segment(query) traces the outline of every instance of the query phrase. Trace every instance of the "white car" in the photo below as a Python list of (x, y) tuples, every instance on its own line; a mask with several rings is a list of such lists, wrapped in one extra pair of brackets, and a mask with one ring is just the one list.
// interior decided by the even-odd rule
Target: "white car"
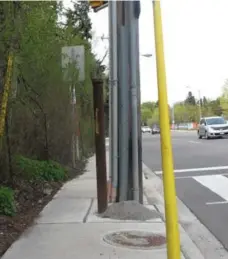
[(225, 121), (223, 117), (218, 117), (218, 116), (216, 117), (206, 117), (201, 119), (199, 124), (198, 133), (198, 138), (200, 139), (203, 137), (207, 138), (206, 139), (219, 137), (223, 137), (224, 135), (228, 135), (228, 125), (227, 121)]
[(142, 133), (151, 133), (151, 128), (148, 126), (143, 126), (141, 127)]

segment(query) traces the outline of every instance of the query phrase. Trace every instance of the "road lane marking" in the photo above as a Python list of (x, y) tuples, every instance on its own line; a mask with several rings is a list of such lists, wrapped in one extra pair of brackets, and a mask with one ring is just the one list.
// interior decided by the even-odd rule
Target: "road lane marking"
[[(174, 173), (179, 173), (194, 172), (207, 171), (222, 170), (227, 170), (228, 168), (228, 166), (218, 166), (214, 167), (208, 167), (194, 168), (182, 169), (178, 169), (174, 170)], [(163, 174), (163, 171), (155, 171), (155, 174), (159, 175)]]
[[(195, 175), (191, 176), (178, 176), (174, 178), (176, 179), (187, 179), (192, 178), (197, 176), (198, 175)], [(224, 173), (222, 174), (211, 174), (211, 176), (220, 175), (225, 175), (223, 176), (228, 175), (228, 173)], [(200, 175), (199, 174), (199, 176), (200, 176)]]
[(209, 175), (206, 175), (202, 176), (196, 176), (192, 178), (194, 179), (202, 185), (210, 190), (222, 198), (226, 201), (228, 201), (228, 178), (224, 176), (220, 175), (212, 175), (214, 176)]
[(187, 141), (190, 143), (197, 144), (201, 144), (203, 142), (193, 141), (189, 140), (191, 141)]
[(207, 202), (206, 205), (215, 205), (224, 204), (228, 204), (228, 201), (217, 201), (215, 202)]

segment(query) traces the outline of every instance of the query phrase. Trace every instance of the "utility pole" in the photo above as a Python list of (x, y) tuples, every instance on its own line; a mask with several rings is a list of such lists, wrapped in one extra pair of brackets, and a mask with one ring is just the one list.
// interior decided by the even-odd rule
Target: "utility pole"
[(110, 57), (109, 64), (109, 167), (110, 191), (110, 196), (111, 202), (116, 194), (117, 185), (118, 181), (118, 92), (117, 57), (117, 1), (109, 1), (108, 5), (109, 11), (109, 59)]
[(141, 131), (138, 130), (140, 126), (138, 113), (139, 111), (139, 104), (140, 100), (139, 95), (140, 91), (139, 86), (139, 65), (138, 32), (138, 20), (140, 12), (140, 6), (139, 1), (118, 1), (117, 5), (118, 11), (118, 15), (117, 19), (118, 23), (118, 85), (118, 96), (119, 100), (118, 104), (119, 128), (119, 154), (118, 167), (119, 171), (118, 184), (118, 201), (133, 200), (142, 201), (142, 177), (140, 174), (142, 166), (141, 155)]
[[(137, 86), (138, 104), (138, 112), (137, 110), (138, 118), (138, 158), (139, 182), (139, 201), (142, 205), (143, 203), (143, 179), (142, 160), (142, 142), (141, 123), (141, 98), (140, 79), (140, 63), (139, 58), (140, 60), (140, 55), (136, 55), (136, 61), (137, 69), (136, 67), (137, 82)], [(136, 39), (137, 48), (139, 51), (139, 24), (137, 21), (136, 26), (136, 34), (137, 32)], [(138, 8), (138, 14), (140, 15), (141, 10), (140, 9), (140, 5), (136, 8)]]
[(154, 0), (153, 2), (154, 24), (155, 41), (156, 51), (157, 74), (158, 82), (159, 110), (160, 123), (161, 131), (161, 152), (162, 160), (163, 180), (164, 192), (166, 224), (167, 248), (167, 259), (181, 259), (180, 245), (180, 241), (178, 219), (175, 182), (173, 164), (173, 159), (169, 120), (168, 101), (167, 95), (166, 76), (165, 63), (163, 41), (162, 25), (161, 12), (160, 1)]
[(105, 141), (104, 118), (104, 110), (103, 87), (103, 80), (99, 79), (92, 79), (93, 87), (94, 110), (95, 133), (95, 138), (96, 160), (96, 165), (97, 187), (98, 210), (99, 214), (104, 212), (106, 210), (107, 206), (107, 183), (106, 160), (106, 154)]
[(132, 161), (130, 161), (132, 164), (132, 174), (133, 190), (132, 195), (133, 193), (133, 199), (139, 202), (140, 201), (139, 184), (139, 156), (138, 135), (139, 137), (138, 130), (139, 130), (138, 123), (138, 98), (139, 100), (138, 94), (139, 82), (138, 78), (139, 74), (137, 74), (137, 70), (140, 65), (136, 63), (140, 61), (139, 60), (138, 35), (138, 20), (140, 12), (140, 1), (128, 1), (129, 5), (128, 9), (129, 15), (129, 32), (130, 44), (129, 48), (130, 52), (129, 58), (130, 70), (130, 76), (131, 98), (131, 116), (132, 122), (131, 124), (132, 132), (131, 136), (132, 140), (132, 150), (129, 151), (132, 152)]
[(117, 1), (117, 21), (118, 25), (117, 29), (118, 35), (117, 34), (118, 46), (118, 137), (118, 151), (119, 155), (118, 162), (118, 182), (117, 197), (117, 201), (125, 201), (128, 199), (129, 167), (129, 130), (130, 126), (129, 121), (129, 109), (130, 105), (129, 98), (129, 62), (128, 57), (129, 43), (129, 35), (127, 25), (126, 8), (129, 2), (125, 1)]
[[(142, 203), (143, 199), (142, 174), (142, 156), (140, 120), (139, 111), (140, 113), (140, 89), (139, 66), (139, 49), (138, 26), (138, 20), (140, 12), (140, 1), (109, 1), (109, 15), (110, 67), (110, 88), (109, 104), (110, 110), (109, 114), (110, 120), (109, 128), (110, 144), (110, 178), (112, 187), (117, 187), (117, 194), (116, 201), (136, 200)], [(106, 1), (89, 1), (94, 11), (103, 6)]]

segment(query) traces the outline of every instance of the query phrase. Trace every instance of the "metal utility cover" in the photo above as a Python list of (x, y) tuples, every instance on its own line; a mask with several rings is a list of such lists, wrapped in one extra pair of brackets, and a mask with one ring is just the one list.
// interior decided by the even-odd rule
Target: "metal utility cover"
[(107, 234), (104, 236), (103, 240), (107, 243), (111, 245), (121, 246), (123, 247), (135, 249), (141, 249), (143, 250), (165, 248), (166, 243), (166, 239), (164, 235), (159, 234), (155, 233), (151, 233), (146, 231), (133, 230), (129, 230), (127, 231), (120, 231)]

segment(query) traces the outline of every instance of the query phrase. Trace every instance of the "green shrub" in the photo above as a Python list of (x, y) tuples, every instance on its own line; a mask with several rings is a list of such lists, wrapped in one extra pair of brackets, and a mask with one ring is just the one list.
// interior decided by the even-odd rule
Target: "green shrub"
[(18, 156), (17, 158), (16, 156), (16, 163), (22, 173), (25, 177), (26, 179), (33, 180), (55, 181), (61, 181), (66, 180), (68, 175), (66, 169), (58, 163), (50, 160), (51, 161), (42, 161), (30, 159), (22, 156)]
[(5, 187), (0, 187), (0, 215), (12, 216), (15, 215), (16, 211), (16, 209), (14, 197), (14, 193), (12, 189)]

